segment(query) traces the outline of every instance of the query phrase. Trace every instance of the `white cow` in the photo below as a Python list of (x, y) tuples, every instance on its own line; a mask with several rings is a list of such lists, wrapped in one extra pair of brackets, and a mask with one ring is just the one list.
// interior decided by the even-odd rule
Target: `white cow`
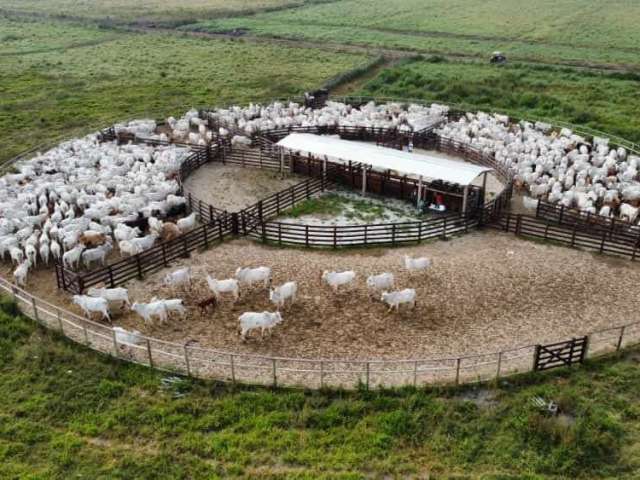
[(108, 302), (103, 298), (98, 298), (82, 295), (73, 295), (73, 303), (79, 306), (84, 312), (89, 319), (93, 313), (101, 313), (103, 318), (105, 318), (110, 322), (111, 320), (109, 315)]
[(142, 334), (138, 330), (128, 331), (121, 327), (115, 326), (113, 329), (115, 333), (117, 343), (125, 345), (137, 345), (143, 342)]
[(284, 307), (288, 299), (292, 305), (295, 301), (297, 292), (297, 282), (291, 281), (293, 282), (287, 282), (282, 285), (270, 290), (269, 300), (279, 309)]
[(75, 269), (78, 267), (84, 247), (81, 243), (79, 245), (64, 253), (62, 257), (63, 261), (63, 265), (69, 268)]
[(125, 288), (98, 288), (92, 287), (87, 290), (87, 295), (92, 297), (96, 297), (103, 298), (110, 303), (117, 303), (120, 307), (123, 303), (130, 307), (130, 303), (128, 295), (128, 290)]
[(425, 257), (416, 258), (412, 258), (406, 255), (405, 254), (404, 261), (404, 265), (406, 270), (410, 272), (424, 271), (430, 268), (432, 263), (431, 260)]
[(190, 286), (192, 280), (190, 267), (186, 267), (177, 270), (166, 275), (164, 279), (164, 283), (168, 286), (175, 287), (185, 285)]
[(166, 322), (167, 318), (167, 312), (166, 307), (164, 302), (160, 301), (156, 301), (148, 303), (133, 303), (131, 309), (140, 315), (144, 320), (146, 324), (153, 325), (153, 317), (157, 317), (161, 324)]
[(210, 289), (218, 301), (220, 300), (220, 295), (223, 293), (232, 293), (235, 302), (240, 296), (239, 282), (235, 279), (230, 279), (220, 280), (214, 279), (207, 274), (207, 283)]
[(159, 302), (163, 303), (166, 311), (168, 315), (175, 312), (182, 317), (186, 315), (187, 311), (183, 303), (183, 299), (166, 299), (160, 300), (155, 297), (151, 298), (151, 302)]
[(367, 287), (375, 292), (389, 290), (393, 288), (395, 283), (394, 275), (391, 273), (385, 273), (387, 272), (376, 275), (372, 275), (367, 278)]
[(196, 216), (195, 211), (188, 216), (181, 219), (177, 220), (176, 224), (180, 230), (183, 233), (193, 229), (196, 225)]
[(235, 277), (241, 284), (245, 284), (251, 286), (255, 283), (262, 282), (264, 288), (268, 288), (270, 286), (272, 278), (271, 269), (268, 267), (258, 267), (256, 268), (238, 268), (235, 273)]
[(353, 271), (335, 272), (324, 271), (321, 278), (326, 283), (336, 292), (337, 292), (340, 286), (346, 285), (350, 284), (354, 282), (357, 274)]
[(25, 287), (26, 285), (29, 269), (31, 265), (30, 261), (27, 259), (20, 263), (17, 267), (13, 272), (14, 280), (18, 286)]
[(273, 327), (282, 321), (281, 315), (278, 311), (271, 313), (273, 312), (264, 311), (266, 312), (245, 312), (239, 317), (241, 333), (240, 333), (242, 340), (246, 340), (247, 333), (255, 329), (261, 329), (261, 338), (264, 338), (264, 332), (269, 331), (270, 332)]
[(404, 289), (404, 290), (392, 292), (383, 292), (381, 298), (383, 302), (389, 305), (389, 311), (395, 308), (398, 312), (401, 304), (405, 304), (409, 305), (412, 310), (415, 306), (416, 300), (416, 293), (415, 289)]

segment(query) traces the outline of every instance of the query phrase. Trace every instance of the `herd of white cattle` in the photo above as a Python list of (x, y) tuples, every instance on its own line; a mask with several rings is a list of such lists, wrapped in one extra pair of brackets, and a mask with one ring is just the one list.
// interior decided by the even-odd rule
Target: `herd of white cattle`
[(590, 141), (567, 128), (553, 129), (551, 125), (539, 122), (533, 123), (522, 121), (517, 124), (510, 123), (507, 116), (479, 113), (468, 113), (457, 121), (444, 124), (437, 131), (441, 136), (476, 147), (486, 153), (495, 155), (498, 162), (508, 167), (515, 175), (515, 181), (526, 187), (533, 198), (542, 199), (587, 213), (619, 218), (634, 223), (638, 220), (640, 200), (640, 185), (638, 173), (640, 166), (640, 157), (629, 152), (624, 148), (611, 146), (608, 138), (593, 137)]
[[(315, 110), (293, 103), (274, 102), (268, 105), (235, 106), (207, 112), (207, 119), (199, 118), (197, 110), (192, 110), (179, 119), (170, 118), (166, 121), (171, 127), (171, 133), (154, 137), (203, 144), (208, 144), (219, 135), (233, 135), (233, 144), (250, 144), (253, 136), (274, 128), (328, 126), (348, 126), (374, 128), (398, 128), (401, 132), (412, 133), (433, 125), (439, 126), (435, 131), (442, 136), (477, 148), (486, 153), (494, 155), (498, 162), (509, 168), (518, 184), (526, 188), (532, 197), (590, 213), (635, 222), (639, 219), (640, 187), (638, 172), (640, 157), (624, 148), (611, 146), (608, 138), (585, 138), (567, 128), (557, 129), (546, 123), (522, 121), (513, 124), (508, 116), (481, 112), (466, 114), (456, 121), (447, 121), (448, 107), (437, 104), (429, 106), (395, 103), (377, 105), (371, 102), (358, 108), (339, 102), (328, 102), (324, 108)], [(119, 126), (139, 134), (149, 133), (154, 124), (136, 124)], [(221, 129), (214, 133), (207, 126), (209, 117)], [(198, 134), (191, 132), (190, 127), (200, 129)]]
[[(276, 309), (274, 312), (244, 312), (238, 317), (240, 337), (244, 342), (251, 331), (259, 330), (262, 338), (284, 319), (280, 311), (295, 303), (298, 295), (298, 282), (289, 281), (272, 289), (272, 269), (263, 266), (254, 268), (238, 268), (233, 278), (217, 279), (207, 275), (206, 282), (213, 296), (198, 302), (197, 306), (216, 305), (224, 300), (225, 296), (231, 296), (234, 303), (241, 297), (241, 290), (251, 293), (256, 285), (269, 291), (269, 299)], [(147, 325), (164, 324), (173, 314), (182, 317), (188, 312), (182, 298), (160, 299), (154, 297), (147, 303), (130, 302), (127, 288), (89, 288), (86, 295), (74, 295), (73, 302), (80, 307), (89, 319), (95, 314), (111, 322), (111, 310), (123, 311), (126, 307), (140, 316)], [(412, 288), (392, 291), (395, 287), (395, 276), (391, 273), (385, 272), (380, 274), (370, 275), (366, 280), (366, 286), (371, 298), (377, 298), (388, 306), (389, 310), (399, 312), (401, 306), (405, 305), (412, 310), (416, 303), (416, 290)], [(356, 284), (357, 276), (356, 271), (324, 271), (321, 275), (322, 282), (331, 288), (335, 294)], [(164, 279), (164, 283), (173, 293), (192, 289), (194, 279), (190, 267), (185, 267), (167, 274)], [(429, 270), (433, 263), (426, 257), (414, 258), (404, 256), (404, 269), (408, 274), (423, 273)], [(118, 326), (116, 331), (122, 343), (137, 343), (129, 340), (142, 337), (138, 331), (128, 331)]]
[[(133, 255), (152, 247), (157, 240), (168, 240), (195, 227), (196, 219), (194, 214), (185, 217), (185, 198), (179, 195), (178, 170), (190, 150), (173, 146), (118, 145), (113, 142), (100, 143), (95, 134), (83, 138), (63, 143), (51, 150), (14, 165), (14, 171), (0, 177), (0, 258), (5, 259), (8, 255), (15, 265), (14, 278), (18, 285), (25, 287), (29, 271), (39, 264), (48, 264), (51, 259), (62, 261), (67, 268), (77, 269), (81, 263), (88, 269), (95, 263), (103, 263), (113, 248), (114, 242), (118, 242), (121, 255)], [(176, 224), (155, 217), (178, 219)]]
[[(358, 108), (344, 103), (329, 101), (324, 108), (314, 109), (293, 102), (287, 103), (277, 102), (267, 105), (251, 104), (245, 107), (235, 106), (223, 109), (217, 109), (206, 112), (206, 118), (201, 118), (199, 112), (194, 109), (188, 111), (179, 119), (172, 117), (166, 118), (167, 129), (161, 133), (155, 133), (157, 125), (154, 120), (139, 120), (115, 125), (116, 132), (122, 132), (156, 140), (190, 143), (204, 146), (210, 144), (219, 136), (225, 137), (233, 134), (232, 143), (251, 144), (251, 137), (270, 130), (294, 127), (351, 127), (385, 129), (397, 128), (400, 132), (407, 133), (417, 132), (447, 120), (448, 107), (437, 104), (426, 106), (415, 104), (405, 105), (398, 103), (377, 104), (371, 102)], [(215, 132), (209, 128), (209, 121), (219, 129)]]

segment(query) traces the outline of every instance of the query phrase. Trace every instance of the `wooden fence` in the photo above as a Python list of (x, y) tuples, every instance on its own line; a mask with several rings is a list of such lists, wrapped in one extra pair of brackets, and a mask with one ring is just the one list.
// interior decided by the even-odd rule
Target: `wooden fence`
[(74, 272), (57, 263), (55, 267), (58, 287), (73, 293), (83, 293), (85, 289), (102, 284), (112, 288), (122, 284), (134, 278), (142, 278), (147, 274), (157, 271), (168, 266), (170, 262), (183, 258), (188, 258), (191, 252), (222, 242), (225, 236), (231, 232), (230, 225), (221, 219), (206, 223), (175, 239), (161, 243), (141, 253), (120, 260), (101, 268), (86, 272)]
[[(356, 388), (362, 385), (367, 389), (442, 384), (465, 384), (489, 381), (532, 370), (537, 345), (518, 346), (495, 352), (427, 359), (370, 360), (293, 358), (238, 353), (204, 348), (166, 341), (138, 334), (135, 343), (123, 343), (114, 329), (110, 326), (94, 322), (38, 298), (0, 278), (0, 294), (14, 298), (22, 313), (45, 327), (58, 332), (73, 341), (91, 349), (122, 360), (161, 370), (203, 379), (212, 379), (232, 383), (305, 388)], [(593, 358), (640, 343), (640, 322), (629, 323), (589, 333), (587, 358)]]
[(280, 245), (297, 245), (309, 247), (328, 247), (335, 248), (342, 247), (391, 245), (396, 246), (411, 243), (419, 243), (426, 240), (437, 238), (446, 238), (451, 235), (466, 232), (478, 226), (479, 220), (476, 214), (464, 215), (454, 214), (423, 221), (385, 224), (345, 225), (311, 225), (277, 222), (265, 222), (249, 233), (253, 237), (267, 243), (274, 243)]
[(582, 248), (602, 253), (617, 255), (636, 260), (640, 243), (637, 237), (635, 243), (620, 242), (618, 236), (611, 237), (608, 231), (599, 232), (579, 230), (577, 223), (572, 227), (558, 224), (551, 220), (547, 220), (526, 215), (509, 214), (500, 215), (492, 226), (507, 232), (511, 232), (526, 237), (551, 241), (574, 248)]
[(587, 232), (597, 236), (607, 235), (610, 241), (632, 245), (636, 244), (640, 239), (640, 226), (618, 219), (567, 208), (563, 205), (558, 205), (540, 200), (536, 210), (536, 217), (548, 221), (571, 228), (576, 228), (580, 231)]

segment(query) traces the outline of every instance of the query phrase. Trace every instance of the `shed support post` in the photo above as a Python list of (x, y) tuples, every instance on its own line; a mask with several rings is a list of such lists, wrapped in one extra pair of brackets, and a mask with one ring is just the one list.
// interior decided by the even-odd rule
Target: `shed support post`
[(464, 213), (465, 215), (467, 211), (468, 193), (469, 189), (468, 185), (464, 187), (463, 199), (462, 210), (463, 215)]
[(284, 150), (281, 150), (280, 153), (280, 173), (283, 178), (284, 175)]
[(366, 167), (363, 163), (362, 168), (362, 196), (365, 196), (366, 194), (366, 184), (367, 178)]
[(422, 197), (422, 180), (423, 178), (421, 174), (419, 177), (417, 194), (416, 203), (416, 207), (419, 208), (420, 208)]
[(486, 188), (487, 182), (487, 178), (488, 172), (484, 172), (483, 177), (482, 196), (482, 205), (484, 205), (486, 203), (487, 199)]

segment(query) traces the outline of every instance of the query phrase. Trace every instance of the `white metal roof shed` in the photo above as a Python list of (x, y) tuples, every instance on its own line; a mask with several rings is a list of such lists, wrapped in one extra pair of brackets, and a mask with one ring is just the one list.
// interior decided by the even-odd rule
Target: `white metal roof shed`
[(412, 175), (434, 180), (441, 180), (465, 186), (470, 185), (476, 178), (493, 169), (463, 162), (445, 159), (422, 154), (411, 153), (394, 149), (340, 139), (334, 137), (300, 133), (292, 133), (278, 142), (277, 145), (288, 150), (297, 151), (334, 161), (342, 162), (349, 161), (365, 164), (377, 169), (397, 171), (407, 175)]

